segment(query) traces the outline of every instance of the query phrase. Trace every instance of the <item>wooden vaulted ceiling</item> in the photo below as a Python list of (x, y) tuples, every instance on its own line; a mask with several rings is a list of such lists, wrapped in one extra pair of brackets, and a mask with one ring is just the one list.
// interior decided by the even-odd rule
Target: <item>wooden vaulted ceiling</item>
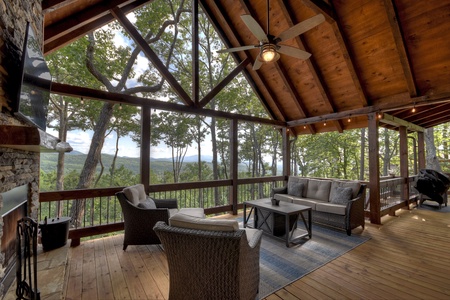
[[(320, 13), (326, 17), (325, 22), (297, 37), (282, 43), (311, 52), (312, 56), (304, 61), (284, 55), (275, 63), (265, 64), (256, 72), (251, 68), (258, 54), (258, 49), (236, 52), (232, 54), (238, 63), (250, 61), (241, 69), (273, 120), (284, 122), (297, 134), (305, 134), (368, 127), (367, 115), (371, 113), (385, 113), (388, 117), (383, 124), (388, 127), (410, 123), (418, 128), (428, 128), (450, 121), (450, 1), (434, 0), (423, 1), (405, 0), (270, 0), (270, 33), (275, 36), (290, 27)], [(151, 1), (145, 0), (43, 0), (44, 18), (44, 52), (49, 53), (65, 45), (89, 32), (114, 20), (118, 10), (125, 14)], [(266, 30), (267, 0), (198, 0), (199, 4), (213, 23), (227, 47), (234, 47), (258, 44), (257, 40), (242, 21), (240, 15), (249, 14)]]

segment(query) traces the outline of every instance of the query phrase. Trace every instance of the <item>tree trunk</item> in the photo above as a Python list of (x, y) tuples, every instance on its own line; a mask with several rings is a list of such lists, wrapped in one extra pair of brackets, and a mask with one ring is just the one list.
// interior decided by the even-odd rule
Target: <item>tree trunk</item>
[(426, 146), (426, 168), (428, 169), (432, 169), (437, 171), (442, 172), (442, 171), (438, 158), (436, 154), (436, 148), (434, 142), (434, 129), (432, 128), (427, 128), (424, 133), (424, 137)]
[[(91, 142), (90, 148), (83, 168), (80, 175), (80, 179), (76, 189), (85, 189), (90, 188), (94, 180), (96, 168), (100, 158), (106, 131), (113, 113), (113, 106), (115, 105), (108, 102), (105, 102), (103, 106), (97, 122), (94, 129), (94, 133)], [(70, 215), (72, 224), (77, 227), (81, 225), (83, 214), (84, 216), (85, 199), (76, 199), (72, 205)]]
[(365, 153), (366, 141), (365, 132), (365, 128), (362, 128), (361, 131), (361, 140), (360, 163), (360, 172), (359, 178), (360, 180), (364, 180), (365, 176)]

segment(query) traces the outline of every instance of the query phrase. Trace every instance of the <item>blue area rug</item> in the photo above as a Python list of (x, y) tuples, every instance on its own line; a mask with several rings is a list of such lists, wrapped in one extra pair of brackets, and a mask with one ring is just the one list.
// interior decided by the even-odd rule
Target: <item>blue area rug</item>
[[(260, 254), (260, 281), (259, 298), (261, 299), (269, 295), (331, 261), (370, 239), (371, 238), (355, 234), (348, 236), (345, 232), (326, 227), (313, 223), (312, 228), (312, 239), (306, 239), (298, 244), (294, 244), (287, 248), (284, 241), (264, 234), (262, 240)], [(301, 221), (297, 227), (303, 228)]]

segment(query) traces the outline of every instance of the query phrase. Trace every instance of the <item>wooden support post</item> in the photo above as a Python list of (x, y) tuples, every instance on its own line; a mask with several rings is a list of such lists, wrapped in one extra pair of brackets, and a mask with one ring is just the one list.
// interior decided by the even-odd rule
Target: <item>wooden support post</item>
[(233, 214), (236, 215), (238, 211), (238, 120), (234, 119), (230, 121), (230, 158), (231, 164), (230, 168), (231, 168), (230, 172), (232, 183), (230, 195), (230, 204), (232, 204), (233, 210)]
[(141, 146), (140, 161), (140, 165), (141, 183), (144, 184), (145, 189), (148, 193), (148, 189), (150, 182), (150, 137), (151, 131), (150, 133), (151, 121), (151, 108), (147, 106), (141, 106)]
[(291, 173), (290, 166), (291, 159), (291, 155), (290, 151), (291, 147), (289, 139), (289, 132), (287, 128), (283, 126), (282, 131), (282, 139), (283, 139), (282, 143), (283, 163), (283, 175), (286, 181), (288, 177)]
[(408, 162), (408, 144), (407, 129), (404, 125), (399, 127), (400, 143), (400, 176), (402, 177), (401, 198), (407, 204), (409, 200), (409, 184), (408, 177), (409, 179)]
[(380, 199), (380, 191), (379, 168), (379, 160), (378, 123), (377, 113), (370, 113), (368, 116), (368, 122), (369, 160), (369, 168), (370, 210), (370, 219), (371, 223), (377, 224), (381, 224)]
[(417, 132), (418, 136), (418, 169), (424, 169), (426, 166), (425, 146), (424, 133), (425, 132)]

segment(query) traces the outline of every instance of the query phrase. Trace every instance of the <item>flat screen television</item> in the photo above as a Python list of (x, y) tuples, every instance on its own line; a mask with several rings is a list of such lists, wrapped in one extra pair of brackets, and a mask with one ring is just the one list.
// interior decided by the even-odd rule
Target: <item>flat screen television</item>
[(48, 67), (46, 63), (38, 41), (31, 25), (28, 22), (26, 31), (22, 56), (20, 64), (20, 86), (18, 91), (17, 100), (13, 109), (15, 115), (27, 123), (38, 127), (44, 131), (46, 130), (46, 125), (52, 78)]

